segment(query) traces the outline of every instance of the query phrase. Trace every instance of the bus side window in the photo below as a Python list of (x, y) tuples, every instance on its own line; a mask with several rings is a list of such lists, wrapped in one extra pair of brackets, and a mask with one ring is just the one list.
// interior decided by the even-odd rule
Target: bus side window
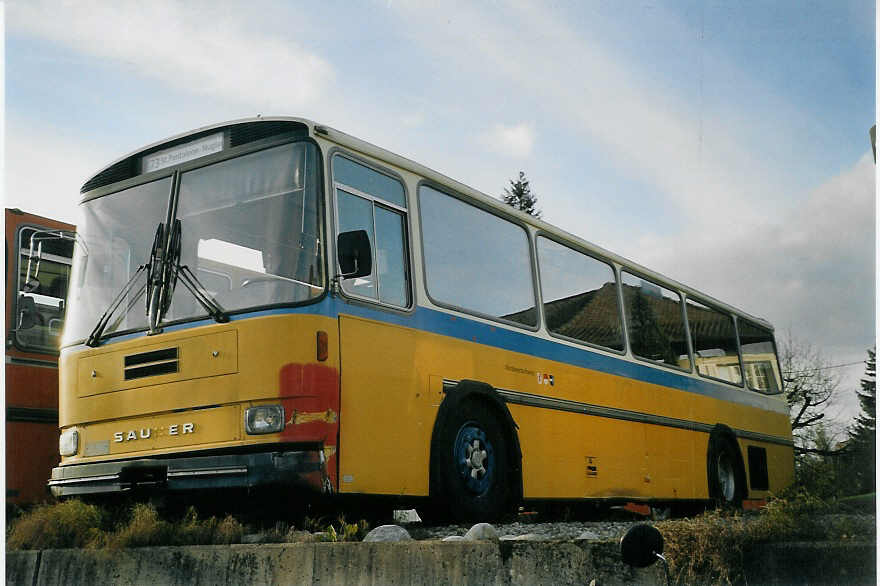
[(547, 329), (554, 334), (619, 351), (624, 351), (623, 334), (619, 307), (617, 286), (613, 268), (609, 264), (541, 236), (536, 239)]
[(736, 333), (732, 317), (728, 313), (723, 313), (693, 300), (687, 299), (687, 313), (697, 370), (700, 375), (738, 385), (742, 384), (742, 373), (740, 367)]
[(408, 278), (406, 223), (406, 200), (403, 185), (396, 179), (339, 155), (333, 157), (333, 170), (336, 192), (338, 233), (360, 230), (366, 231), (373, 249), (373, 270), (370, 275), (342, 280), (342, 287), (345, 293), (400, 307), (407, 307), (410, 303), (410, 290)]
[(738, 322), (739, 336), (746, 381), (749, 387), (753, 390), (769, 394), (778, 393), (782, 387), (779, 367), (773, 334), (766, 329), (753, 324), (740, 318)]
[(426, 185), (419, 187), (419, 197), (426, 281), (429, 296), (437, 303), (489, 317), (532, 327), (538, 326), (538, 314), (531, 267), (530, 247), (528, 233), (521, 225)]
[(629, 341), (632, 352), (637, 357), (656, 363), (690, 370), (691, 366), (688, 352), (681, 299), (679, 293), (622, 270), (621, 280)]

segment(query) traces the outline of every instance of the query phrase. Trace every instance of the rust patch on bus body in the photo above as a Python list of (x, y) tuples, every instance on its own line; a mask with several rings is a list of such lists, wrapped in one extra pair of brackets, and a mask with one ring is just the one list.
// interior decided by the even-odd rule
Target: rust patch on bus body
[(279, 374), (280, 399), (286, 413), (290, 414), (280, 440), (290, 442), (313, 442), (322, 444), (325, 456), (327, 474), (334, 490), (338, 490), (337, 473), (337, 452), (339, 397), (339, 374), (336, 368), (321, 364), (307, 364), (289, 363), (282, 367)]
[(337, 413), (331, 409), (328, 409), (323, 412), (304, 412), (294, 411), (286, 423), (286, 425), (299, 425), (316, 421), (320, 421), (328, 423), (335, 423), (337, 419)]

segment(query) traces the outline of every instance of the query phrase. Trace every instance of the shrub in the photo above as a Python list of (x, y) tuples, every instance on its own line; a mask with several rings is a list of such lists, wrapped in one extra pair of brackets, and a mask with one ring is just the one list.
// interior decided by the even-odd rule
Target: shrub
[(322, 531), (320, 538), (321, 541), (332, 542), (355, 541), (362, 541), (371, 528), (366, 520), (362, 519), (355, 523), (347, 523), (344, 515), (340, 515), (334, 520), (329, 522), (324, 518), (315, 519), (307, 517), (304, 525), (307, 531)]
[(11, 526), (7, 541), (7, 549), (14, 550), (97, 547), (103, 545), (103, 533), (101, 528), (103, 521), (102, 512), (95, 506), (86, 504), (78, 500), (70, 500), (58, 504), (38, 506), (28, 513), (22, 514)]
[(214, 531), (213, 543), (218, 544), (229, 544), (241, 542), (244, 531), (242, 524), (230, 515), (228, 515), (218, 523)]
[(107, 547), (113, 549), (160, 545), (169, 545), (174, 535), (172, 524), (160, 519), (157, 511), (152, 505), (139, 503), (134, 505), (129, 522), (125, 525), (119, 527), (108, 539)]

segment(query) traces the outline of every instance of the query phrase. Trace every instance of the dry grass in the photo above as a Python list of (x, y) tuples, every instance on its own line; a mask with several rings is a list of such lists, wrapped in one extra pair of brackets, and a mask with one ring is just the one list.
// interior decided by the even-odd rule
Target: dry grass
[[(93, 505), (89, 505), (75, 499), (52, 505), (40, 506), (16, 519), (7, 530), (7, 550), (74, 548), (104, 548), (112, 550), (134, 547), (170, 545), (230, 544), (240, 542), (245, 531), (244, 526), (230, 515), (220, 521), (215, 517), (200, 520), (194, 508), (190, 507), (182, 519), (175, 521), (164, 520), (152, 505), (139, 503), (120, 513), (114, 515)], [(114, 517), (121, 517), (122, 521), (114, 522)]]
[(655, 524), (664, 536), (665, 554), (670, 563), (670, 572), (676, 584), (706, 583), (735, 584), (744, 583), (744, 561), (750, 549), (763, 543), (799, 540), (819, 540), (874, 539), (876, 532), (875, 524), (871, 519), (836, 514), (836, 506), (802, 492), (793, 492), (781, 498), (772, 499), (757, 515), (720, 510), (710, 511), (693, 518), (662, 522)]
[(344, 516), (307, 519), (303, 531), (284, 521), (278, 521), (270, 529), (247, 527), (232, 516), (201, 518), (192, 506), (180, 518), (163, 518), (153, 505), (140, 503), (118, 508), (102, 508), (74, 499), (55, 504), (39, 506), (10, 520), (7, 530), (7, 550), (26, 550), (72, 548), (105, 549), (111, 551), (127, 548), (154, 546), (201, 545), (241, 543), (245, 533), (260, 533), (260, 541), (277, 543), (311, 541), (361, 541), (369, 530), (369, 524), (363, 520), (356, 523), (346, 522)]

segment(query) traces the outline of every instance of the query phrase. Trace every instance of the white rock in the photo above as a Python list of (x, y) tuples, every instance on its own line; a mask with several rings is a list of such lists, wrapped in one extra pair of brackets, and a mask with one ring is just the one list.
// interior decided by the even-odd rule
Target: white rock
[(443, 542), (452, 542), (465, 541), (465, 538), (462, 536), (455, 535), (451, 535), (446, 537), (441, 540)]
[(397, 525), (382, 525), (374, 529), (367, 534), (363, 541), (366, 542), (392, 542), (409, 541), (413, 539), (408, 532), (403, 528)]
[(550, 537), (546, 535), (542, 535), (534, 533), (525, 533), (527, 534), (514, 535), (510, 534), (501, 536), (499, 539), (501, 541), (544, 541), (550, 539)]
[(599, 535), (589, 530), (585, 530), (578, 535), (575, 539), (575, 541), (586, 540), (600, 540), (601, 538)]
[(393, 515), (395, 523), (416, 523), (422, 521), (414, 508), (409, 510), (395, 510)]
[(546, 537), (533, 533), (527, 533), (515, 537), (514, 540), (521, 541), (542, 541), (547, 539)]
[(471, 527), (471, 529), (465, 534), (464, 539), (469, 541), (486, 540), (498, 540), (499, 536), (497, 531), (491, 524), (485, 523), (478, 523)]

